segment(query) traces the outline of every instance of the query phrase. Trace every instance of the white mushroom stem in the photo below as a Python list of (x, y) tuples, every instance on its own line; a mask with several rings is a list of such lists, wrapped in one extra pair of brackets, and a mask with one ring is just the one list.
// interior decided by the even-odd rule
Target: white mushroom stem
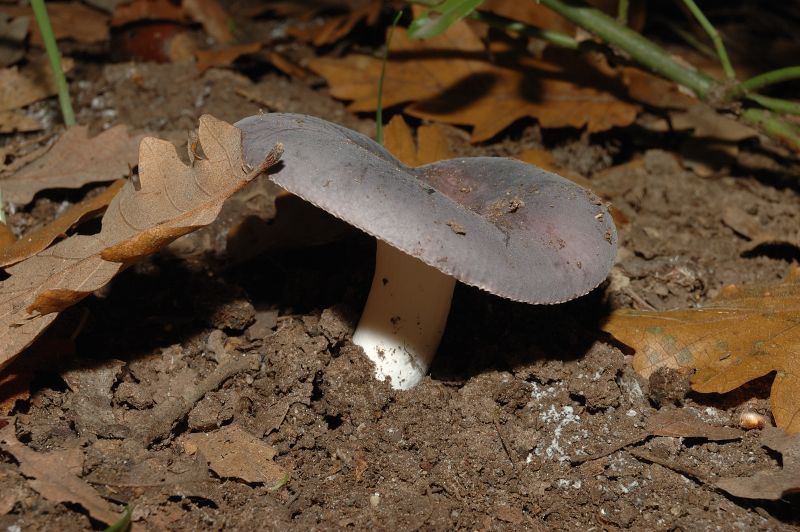
[(455, 283), (454, 278), (379, 240), (377, 244), (375, 274), (367, 301), (359, 323), (353, 337), (353, 342), (364, 349), (365, 353), (375, 365), (376, 378), (380, 380), (390, 377), (394, 389), (408, 389), (417, 385), (427, 372), (437, 350), (446, 325)]

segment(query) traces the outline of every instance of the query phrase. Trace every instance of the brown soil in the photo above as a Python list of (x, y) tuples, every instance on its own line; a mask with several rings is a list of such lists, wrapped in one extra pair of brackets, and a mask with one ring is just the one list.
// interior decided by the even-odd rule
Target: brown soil
[[(798, 529), (798, 497), (771, 503), (733, 499), (713, 487), (714, 479), (778, 467), (779, 457), (760, 446), (758, 431), (745, 432), (740, 440), (721, 442), (648, 436), (645, 423), (659, 408), (686, 407), (713, 424), (737, 426), (740, 411), (767, 412), (770, 376), (724, 397), (692, 394), (676, 374), (644, 381), (631, 370), (630, 357), (598, 330), (604, 315), (616, 307), (680, 308), (709, 300), (723, 284), (778, 280), (798, 257), (797, 248), (748, 248), (748, 242), (721, 221), (726, 206), (742, 207), (775, 233), (800, 224), (798, 188), (775, 186), (776, 171), (739, 167), (705, 179), (685, 169), (663, 140), (623, 131), (592, 137), (573, 132), (543, 132), (528, 122), (492, 145), (469, 146), (462, 131), (451, 127), (454, 150), (470, 154), (506, 154), (544, 145), (573, 169), (592, 174), (592, 182), (628, 220), (619, 225), (622, 253), (609, 282), (580, 301), (544, 308), (513, 303), (458, 285), (447, 333), (429, 377), (413, 391), (396, 391), (372, 378), (372, 368), (349, 339), (369, 286), (374, 242), (352, 230), (323, 245), (266, 250), (256, 257), (232, 261), (225, 257), (225, 233), (247, 214), (273, 215), (274, 188), (262, 183), (229, 206), (213, 227), (189, 236), (125, 272), (108, 287), (64, 314), (51, 333), (80, 330), (73, 356), (51, 357), (38, 366), (31, 399), (17, 403), (15, 423), (18, 438), (36, 451), (78, 448), (85, 454), (81, 476), (110, 500), (133, 507), (133, 526), (143, 530), (254, 529), (519, 530), (523, 529), (754, 530)], [(353, 116), (321, 90), (271, 72), (253, 81), (232, 71), (213, 69), (198, 78), (191, 66), (144, 64), (86, 65), (78, 67), (83, 80), (73, 83), (80, 121), (97, 129), (121, 122), (182, 143), (202, 112), (230, 121), (259, 112), (259, 104), (240, 95), (242, 87), (268, 101), (273, 110), (313, 114), (371, 134), (370, 118)], [(291, 472), (289, 482), (278, 488), (215, 476), (202, 455), (190, 453), (177, 439), (182, 434), (212, 430), (233, 423), (275, 447), (277, 463)], [(0, 456), (0, 528), (7, 530), (78, 530), (98, 527), (79, 506), (50, 503), (31, 488), (11, 456)], [(167, 397), (185, 393), (228, 362), (219, 351), (240, 353), (249, 365), (194, 403), (187, 415), (171, 419), (153, 415)], [(54, 192), (38, 196), (35, 204), (10, 217), (18, 233), (47, 220), (67, 197)], [(300, 225), (292, 236), (295, 241), (315, 240)], [(155, 444), (143, 443), (142, 433), (154, 434)]]

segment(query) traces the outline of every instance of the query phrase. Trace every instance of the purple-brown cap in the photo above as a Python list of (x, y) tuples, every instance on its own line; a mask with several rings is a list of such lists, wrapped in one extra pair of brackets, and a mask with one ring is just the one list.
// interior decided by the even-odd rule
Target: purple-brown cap
[(308, 115), (272, 113), (248, 117), (234, 124), (242, 130), (245, 159), (250, 165), (257, 165), (278, 141), (285, 145), (281, 163), (270, 171), (270, 178), (278, 185), (369, 234), (468, 284), (505, 298), (528, 303), (549, 304), (567, 301), (589, 292), (605, 279), (615, 259), (617, 236), (611, 216), (601, 200), (575, 183), (526, 163), (507, 158), (475, 157), (446, 160), (415, 168), (404, 166), (379, 144), (354, 131)]

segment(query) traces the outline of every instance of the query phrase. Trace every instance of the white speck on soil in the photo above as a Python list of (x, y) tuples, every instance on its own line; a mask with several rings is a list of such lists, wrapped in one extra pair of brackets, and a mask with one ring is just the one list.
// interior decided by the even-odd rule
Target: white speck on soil
[(578, 424), (580, 421), (580, 416), (576, 415), (572, 406), (566, 405), (557, 409), (555, 405), (551, 405), (548, 410), (542, 412), (539, 416), (542, 421), (546, 423), (556, 423), (553, 433), (553, 437), (550, 443), (543, 451), (540, 445), (533, 452), (538, 456), (544, 455), (547, 459), (556, 460), (562, 464), (570, 460), (570, 456), (561, 448), (561, 437), (564, 427), (571, 423)]

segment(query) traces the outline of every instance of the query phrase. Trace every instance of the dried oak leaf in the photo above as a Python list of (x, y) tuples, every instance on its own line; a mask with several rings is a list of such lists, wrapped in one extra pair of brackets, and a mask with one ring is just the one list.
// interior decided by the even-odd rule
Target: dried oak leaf
[[(50, 68), (46, 61), (35, 61), (21, 69), (14, 67), (0, 69), (0, 111), (7, 111), (21, 108), (56, 94), (56, 88)], [(73, 65), (72, 60), (65, 60), (61, 63), (65, 71), (70, 70)]]
[(17, 440), (13, 423), (0, 429), (0, 449), (13, 456), (18, 462), (21, 473), (28, 478), (29, 485), (46, 499), (58, 503), (76, 503), (85, 508), (92, 517), (107, 524), (115, 523), (121, 517), (111, 506), (94, 488), (78, 477), (83, 468), (83, 455), (81, 450), (77, 448), (40, 453), (31, 449)]
[(208, 461), (211, 469), (220, 477), (231, 478), (238, 478), (250, 483), (262, 483), (267, 486), (275, 489), (285, 484), (288, 479), (288, 473), (280, 466), (273, 461), (276, 452), (271, 446), (235, 425), (229, 425), (210, 433), (191, 433), (184, 436), (181, 440), (185, 447), (195, 446)]
[(6, 247), (13, 245), (17, 240), (14, 234), (8, 226), (4, 223), (0, 223), (0, 250)]
[(350, 33), (357, 24), (363, 19), (368, 26), (374, 25), (377, 21), (382, 7), (382, 0), (371, 0), (359, 6), (353, 6), (349, 12), (344, 14), (330, 17), (319, 23), (320, 19), (316, 17), (300, 25), (289, 26), (286, 31), (289, 35), (305, 42), (309, 42), (318, 47), (336, 42)]
[(58, 312), (74, 304), (107, 283), (118, 273), (139, 258), (152, 253), (179, 237), (212, 222), (220, 211), (224, 200), (266, 169), (261, 167), (248, 172), (242, 159), (240, 130), (207, 114), (200, 118), (199, 139), (205, 158), (189, 166), (181, 162), (174, 146), (167, 141), (147, 137), (141, 143), (139, 161), (140, 172), (139, 191), (132, 182), (127, 182), (113, 200), (103, 217), (101, 231), (93, 235), (75, 235), (7, 269), (8, 278), (0, 283), (0, 369), (31, 343), (55, 318)]
[(114, 8), (110, 24), (115, 27), (146, 20), (169, 21), (181, 22), (186, 20), (188, 16), (181, 6), (176, 5), (169, 0), (133, 0), (135, 1), (121, 3)]
[(751, 499), (779, 500), (792, 493), (800, 493), (800, 435), (790, 435), (777, 428), (771, 427), (764, 430), (761, 437), (762, 445), (780, 453), (783, 459), (782, 468), (776, 471), (761, 471), (750, 477), (731, 477), (722, 479), (715, 483), (718, 487), (734, 496)]
[(401, 115), (395, 115), (387, 125), (384, 132), (384, 144), (387, 149), (406, 165), (413, 166), (419, 166), (441, 160), (452, 158), (453, 154), (451, 150), (445, 133), (440, 125), (422, 125), (417, 130), (417, 143), (415, 144), (411, 130)]
[(212, 67), (229, 65), (235, 61), (241, 56), (256, 53), (261, 49), (261, 43), (252, 43), (248, 44), (232, 45), (214, 50), (199, 50), (194, 53), (197, 59), (196, 66), (198, 72), (202, 73)]
[(734, 285), (725, 287), (715, 300), (700, 308), (656, 312), (623, 310), (613, 312), (603, 328), (618, 339), (637, 350), (632, 364), (637, 372), (647, 379), (658, 367), (681, 368), (697, 368), (690, 384), (694, 390), (704, 393), (724, 393), (771, 372), (776, 372), (770, 396), (772, 413), (778, 426), (792, 433), (800, 432), (800, 267), (794, 267), (784, 281), (777, 284), (740, 287)]
[(25, 114), (19, 110), (8, 110), (6, 111), (0, 111), (0, 133), (27, 132), (41, 130), (42, 127), (39, 121)]
[[(58, 2), (51, 2), (46, 6), (54, 35), (56, 39), (71, 39), (81, 43), (89, 44), (106, 41), (109, 37), (108, 16), (79, 2), (62, 3)], [(25, 16), (34, 21), (33, 8), (16, 6), (3, 6), (3, 11), (12, 16)], [(30, 29), (31, 37), (31, 43), (37, 46), (43, 46), (42, 38), (37, 24), (32, 24)]]
[(138, 146), (144, 135), (129, 136), (126, 126), (118, 125), (92, 138), (88, 138), (88, 129), (84, 126), (78, 126), (68, 129), (44, 156), (32, 162), (7, 179), (1, 181), (4, 199), (9, 202), (23, 204), (30, 202), (36, 193), (44, 189), (59, 188), (78, 188), (88, 183), (110, 181), (126, 176), (136, 164)]
[(25, 41), (32, 18), (27, 17), (12, 17), (6, 13), (0, 13), (0, 67), (6, 67), (15, 63), (22, 59), (25, 55)]
[(183, 10), (196, 21), (200, 23), (208, 34), (215, 39), (218, 43), (227, 44), (234, 41), (234, 37), (231, 31), (229, 23), (231, 19), (222, 4), (217, 0), (182, 0), (182, 6)]
[(45, 249), (56, 240), (63, 236), (72, 228), (80, 223), (98, 215), (104, 211), (118, 192), (127, 181), (120, 178), (101, 193), (86, 199), (70, 207), (57, 218), (42, 228), (33, 231), (23, 236), (19, 239), (4, 246), (0, 238), (0, 267), (6, 267), (28, 258)]
[[(636, 117), (640, 107), (626, 99), (624, 87), (618, 80), (607, 77), (584, 59), (554, 51), (547, 52), (555, 60), (537, 59), (519, 50), (498, 48), (492, 51), (497, 62), (490, 61), (484, 45), (465, 22), (459, 21), (443, 34), (427, 40), (410, 40), (404, 32), (396, 32), (391, 40), (390, 53), (383, 89), (383, 106), (388, 107), (413, 101), (405, 110), (409, 115), (441, 122), (473, 126), (472, 142), (488, 140), (517, 120), (528, 116), (536, 118), (543, 127), (586, 127), (589, 132), (603, 131), (613, 127), (630, 125)], [(378, 84), (382, 60), (364, 55), (350, 55), (341, 59), (317, 58), (308, 66), (328, 81), (333, 97), (353, 101), (348, 108), (353, 111), (368, 111), (376, 109)]]

